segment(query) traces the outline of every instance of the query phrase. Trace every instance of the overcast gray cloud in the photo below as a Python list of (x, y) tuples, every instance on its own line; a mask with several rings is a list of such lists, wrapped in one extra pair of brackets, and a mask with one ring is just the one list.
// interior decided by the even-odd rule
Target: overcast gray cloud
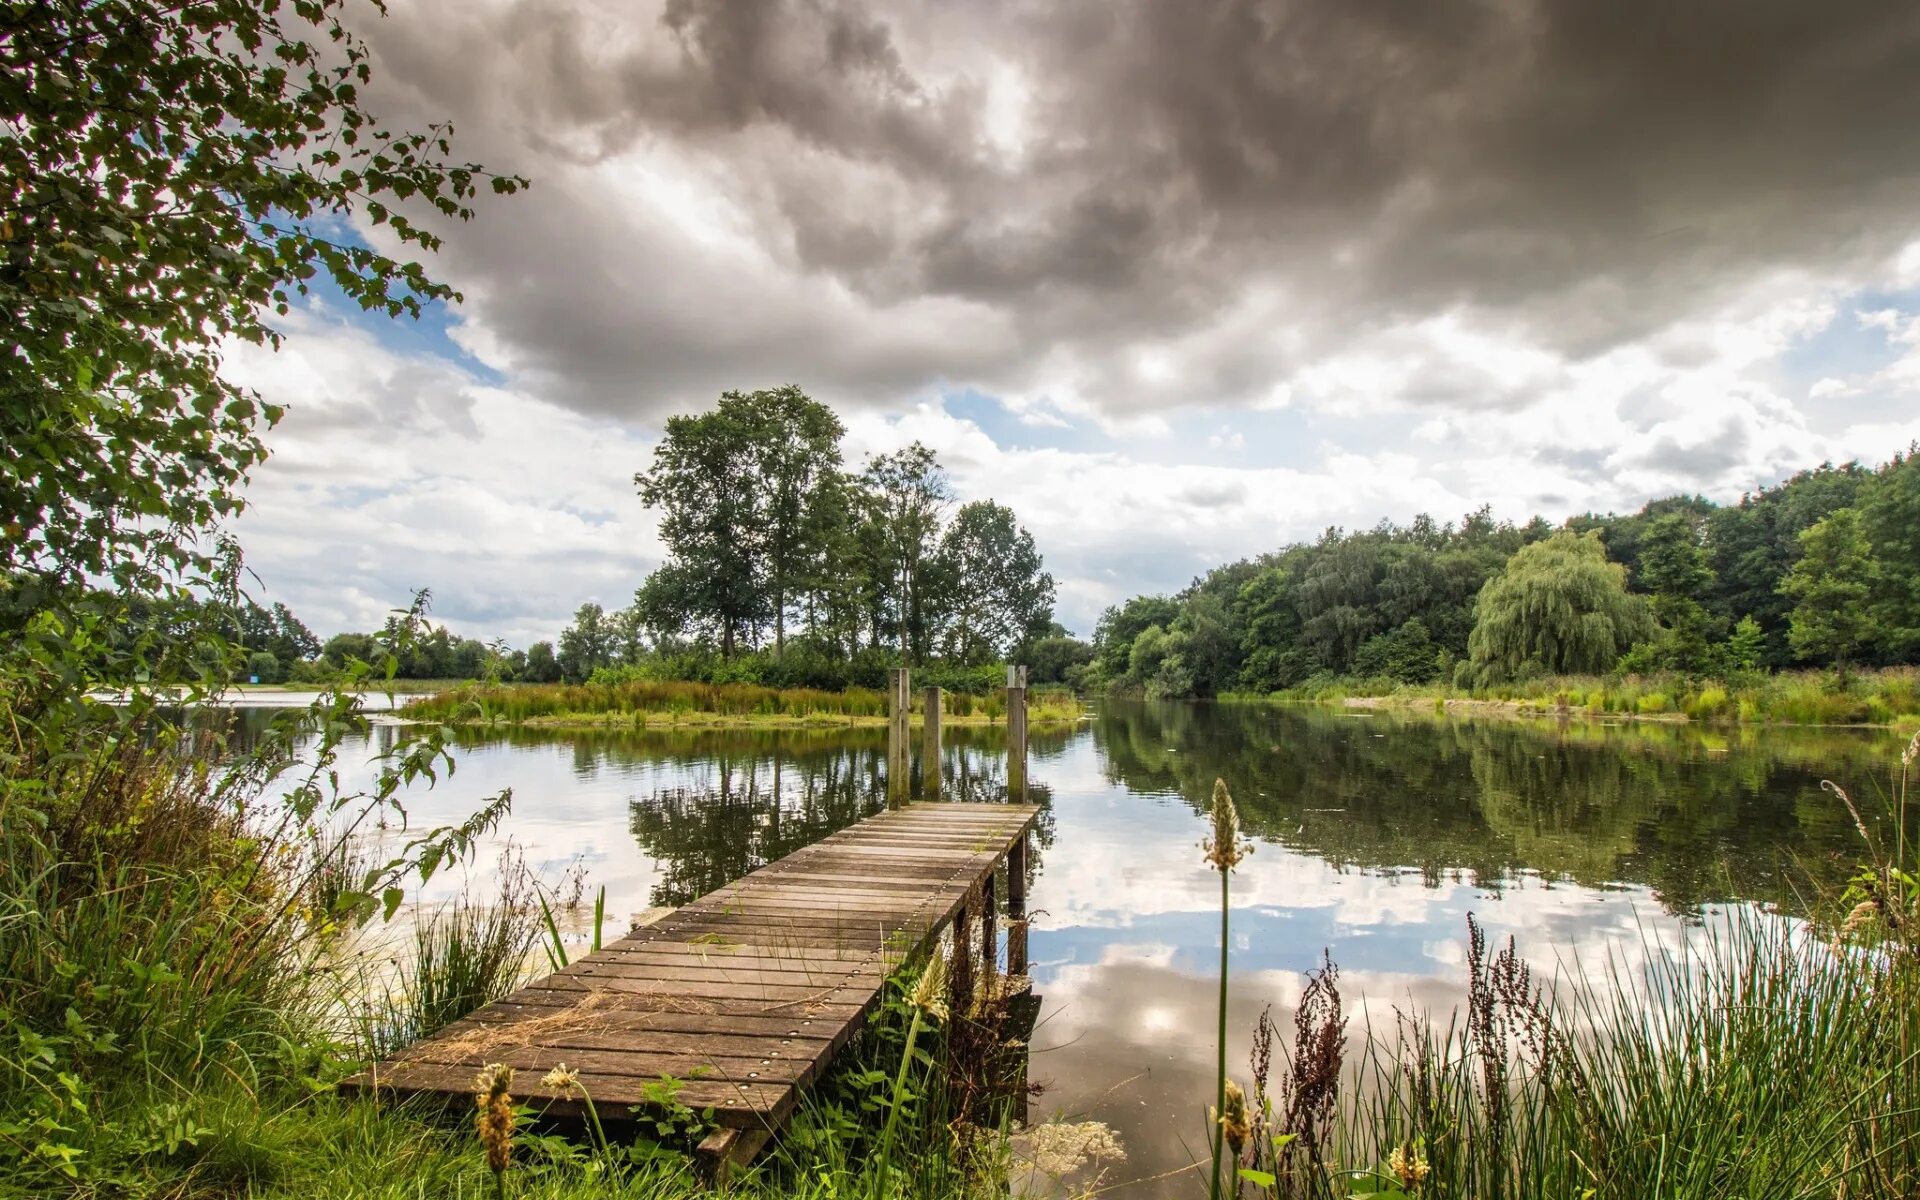
[[(513, 361), (547, 376), (558, 402), (616, 412), (658, 411), (727, 386), (755, 366), (871, 401), (941, 378), (1123, 414), (1179, 403), (1261, 401), (1354, 336), (1456, 308), (1555, 352), (1586, 356), (1649, 333), (1786, 267), (1841, 273), (1884, 259), (1915, 231), (1920, 9), (1906, 3), (1518, 0), (1325, 3), (1173, 0), (882, 5), (675, 0), (661, 5), (481, 1), (404, 8), (374, 30), (390, 104), (412, 118), (453, 115), (469, 148), (538, 179), (538, 200), (502, 206), (449, 250), (450, 270), (470, 287), (472, 317)], [(1422, 386), (1440, 404), (1479, 381), (1443, 373)], [(1179, 370), (1140, 369), (1141, 347), (1160, 346)]]
[(960, 495), (1013, 503), (1062, 581), (1062, 617), (1084, 632), (1103, 605), (1324, 528), (1492, 506), (1510, 518), (1627, 506), (1680, 489), (1727, 498), (1828, 457), (1884, 458), (1920, 430), (1920, 6), (1880, 2), (1436, 0), (967, 0), (604, 3), (599, 0), (404, 0), (366, 30), (377, 53), (376, 108), (399, 125), (453, 119), (461, 153), (536, 181), (449, 234), (433, 270), (466, 293), (449, 335), (486, 370), (440, 346), (378, 346), (364, 322), (305, 312), (282, 355), (237, 354), (233, 372), (293, 406), (246, 523), (254, 561), (321, 625), (359, 624), (426, 584), (463, 628), (522, 640), (556, 629), (579, 598), (622, 604), (659, 552), (630, 484), (665, 414), (707, 404), (722, 389), (796, 382), (848, 416), (852, 457), (923, 438), (951, 465)]

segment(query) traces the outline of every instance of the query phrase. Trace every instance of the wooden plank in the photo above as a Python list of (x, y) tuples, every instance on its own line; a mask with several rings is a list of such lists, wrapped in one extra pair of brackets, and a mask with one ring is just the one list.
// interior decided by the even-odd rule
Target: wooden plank
[(710, 1138), (718, 1161), (745, 1162), (795, 1106), (800, 1088), (819, 1077), (878, 1002), (888, 974), (906, 955), (919, 950), (980, 891), (1002, 857), (1024, 836), (1038, 810), (1030, 807), (922, 804), (881, 814), (771, 863), (419, 1042), (341, 1086), (465, 1099), (480, 1064), (501, 1061), (521, 1071), (514, 1094), (553, 1114), (579, 1113), (582, 1100), (541, 1094), (538, 1076), (561, 1063), (576, 1071), (603, 1113), (646, 1102), (647, 1088), (669, 1074), (682, 1082), (677, 1100), (696, 1108), (712, 1107), (727, 1131)]

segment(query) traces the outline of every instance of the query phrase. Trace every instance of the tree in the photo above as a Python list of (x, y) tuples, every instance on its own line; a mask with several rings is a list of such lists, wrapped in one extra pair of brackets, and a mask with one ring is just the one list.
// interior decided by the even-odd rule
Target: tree
[(1702, 669), (1707, 663), (1713, 633), (1703, 601), (1715, 581), (1702, 538), (1702, 522), (1690, 512), (1668, 511), (1646, 522), (1638, 538), (1640, 570), (1639, 582), (1652, 596), (1653, 615), (1662, 627), (1655, 650), (1662, 666), (1690, 672)]
[(647, 622), (646, 613), (638, 603), (610, 614), (606, 618), (610, 641), (610, 653), (614, 661), (626, 664), (639, 663), (645, 651)]
[(1063, 626), (1053, 622), (1046, 634), (1030, 641), (1020, 650), (1020, 658), (1029, 668), (1029, 682), (1037, 684), (1062, 683), (1075, 684), (1082, 669), (1093, 661), (1093, 650), (1089, 644), (1071, 636)]
[(530, 682), (543, 683), (558, 682), (562, 677), (562, 672), (554, 652), (553, 643), (545, 641), (537, 641), (527, 649), (523, 678)]
[(0, 15), (0, 306), (9, 343), (0, 372), (0, 573), (28, 572), (52, 588), (104, 577), (127, 591), (155, 589), (181, 572), (207, 573), (215, 558), (193, 535), (240, 511), (245, 476), (266, 455), (259, 433), (282, 414), (221, 376), (221, 347), (233, 341), (277, 344), (271, 319), (322, 275), (365, 308), (418, 315), (424, 304), (456, 297), (421, 268), (337, 236), (345, 215), (363, 211), (408, 249), (435, 250), (440, 238), (399, 208), (464, 221), (481, 182), (508, 193), (525, 182), (448, 160), (450, 128), (403, 134), (383, 128), (361, 102), (372, 53), (340, 21), (344, 0), (270, 6), (242, 0), (45, 0)]
[(613, 662), (616, 651), (616, 630), (599, 604), (587, 602), (577, 609), (572, 623), (561, 632), (557, 660), (562, 676), (570, 681), (579, 681), (590, 677), (594, 671)]
[(929, 655), (937, 591), (934, 578), (943, 568), (937, 553), (941, 519), (952, 492), (932, 450), (916, 441), (900, 451), (870, 457), (862, 477), (866, 499), (862, 539), (874, 565), (876, 617), (883, 614), (897, 636), (902, 663), (910, 664)]
[(989, 500), (962, 505), (942, 536), (939, 549), (945, 586), (945, 645), (948, 655), (970, 665), (985, 662), (1045, 633), (1052, 622), (1055, 589), (1053, 577), (1045, 572), (1031, 534), (1019, 526), (1012, 510)]
[(787, 614), (797, 591), (803, 589), (826, 565), (820, 560), (831, 539), (836, 514), (828, 500), (839, 479), (841, 460), (839, 440), (846, 430), (833, 412), (791, 385), (768, 392), (726, 394), (721, 405), (736, 404), (749, 410), (758, 486), (764, 494), (765, 573), (774, 623), (776, 656), (784, 652)]
[(1162, 631), (1178, 617), (1179, 605), (1173, 598), (1162, 596), (1136, 596), (1123, 604), (1106, 609), (1096, 626), (1094, 649), (1101, 676), (1109, 682), (1118, 681), (1130, 674), (1132, 648), (1138, 636), (1150, 626), (1160, 626)]
[(1871, 545), (1877, 566), (1873, 611), (1877, 637), (1891, 653), (1910, 659), (1920, 655), (1920, 443), (1881, 467), (1862, 488), (1859, 506), (1863, 531)]
[(670, 417), (650, 470), (634, 476), (642, 501), (663, 511), (660, 532), (670, 554), (667, 563), (643, 587), (649, 624), (664, 631), (699, 622), (710, 623), (717, 634), (723, 656), (732, 657), (737, 640), (765, 615), (767, 606), (760, 588), (761, 544), (764, 537), (752, 449), (753, 430), (737, 409), (723, 408), (702, 415)]
[(1852, 657), (1865, 643), (1872, 626), (1868, 603), (1873, 591), (1873, 559), (1858, 510), (1843, 507), (1798, 535), (1802, 554), (1780, 585), (1780, 592), (1794, 602), (1790, 617), (1789, 640), (1797, 656), (1804, 660), (1827, 659), (1843, 674)]
[(1750, 615), (1741, 617), (1732, 630), (1725, 645), (1725, 659), (1734, 670), (1753, 671), (1761, 666), (1765, 650), (1764, 632), (1757, 621)]
[(1584, 534), (1563, 532), (1521, 548), (1511, 557), (1503, 571), (1484, 586), (1476, 603), (1476, 623), (1469, 641), (1470, 662), (1477, 677), (1486, 683), (1541, 673), (1594, 673), (1608, 670), (1628, 647), (1651, 636), (1655, 627), (1644, 601), (1626, 592), (1624, 567), (1608, 561), (1597, 531)]
[(634, 477), (643, 501), (664, 511), (661, 530), (671, 556), (667, 566), (680, 576), (657, 592), (649, 609), (655, 618), (669, 615), (660, 603), (670, 598), (682, 607), (682, 622), (709, 621), (718, 628), (723, 654), (730, 657), (740, 636), (752, 637), (766, 620), (773, 624), (776, 654), (784, 650), (787, 615), (797, 595), (820, 568), (821, 551), (830, 538), (825, 492), (837, 483), (841, 459), (838, 444), (845, 428), (831, 410), (792, 386), (749, 393), (726, 391), (712, 412), (669, 419), (651, 469)]
[(249, 680), (264, 684), (272, 684), (281, 682), (283, 676), (280, 662), (273, 653), (265, 651), (255, 651), (247, 657), (246, 670)]

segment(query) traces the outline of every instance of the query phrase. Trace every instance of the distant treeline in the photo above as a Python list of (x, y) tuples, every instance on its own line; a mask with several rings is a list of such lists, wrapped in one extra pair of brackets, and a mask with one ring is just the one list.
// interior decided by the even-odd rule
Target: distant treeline
[(1920, 461), (1911, 449), (1879, 467), (1824, 465), (1723, 507), (1699, 495), (1658, 499), (1633, 514), (1582, 515), (1556, 529), (1539, 516), (1522, 526), (1494, 520), (1484, 508), (1456, 525), (1421, 516), (1405, 527), (1386, 523), (1355, 533), (1331, 528), (1317, 540), (1218, 568), (1174, 596), (1140, 596), (1105, 611), (1096, 631), (1093, 663), (1078, 676), (1088, 686), (1170, 697), (1284, 690), (1344, 676), (1480, 687), (1546, 675), (1669, 671), (1715, 677), (1801, 665), (1842, 668), (1920, 662)]

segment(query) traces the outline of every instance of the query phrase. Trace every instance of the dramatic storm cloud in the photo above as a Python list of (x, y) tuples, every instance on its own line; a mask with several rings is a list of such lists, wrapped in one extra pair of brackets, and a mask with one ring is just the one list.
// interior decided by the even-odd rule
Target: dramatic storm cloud
[[(621, 603), (659, 552), (629, 485), (665, 415), (702, 406), (723, 389), (795, 382), (847, 415), (858, 452), (923, 437), (947, 458), (962, 492), (1014, 502), (1063, 580), (1063, 617), (1084, 632), (1103, 604), (1324, 527), (1492, 505), (1509, 517), (1623, 505), (1681, 488), (1726, 497), (1827, 457), (1885, 457), (1918, 433), (1920, 261), (1920, 9), (1906, 3), (1404, 2), (762, 3), (473, 2), (404, 5), (373, 26), (379, 110), (406, 125), (452, 118), (462, 152), (536, 183), (453, 231), (435, 269), (467, 296), (445, 331), (401, 339), (319, 309), (302, 315), (281, 362), (243, 355), (234, 371), (296, 406), (256, 491), (254, 558), (320, 624), (357, 622), (413, 585), (433, 585), (454, 622), (482, 633), (549, 633), (579, 598)], [(330, 547), (295, 528), (328, 513), (351, 566), (329, 595), (295, 562)], [(426, 558), (400, 550), (430, 518), (445, 549)]]

